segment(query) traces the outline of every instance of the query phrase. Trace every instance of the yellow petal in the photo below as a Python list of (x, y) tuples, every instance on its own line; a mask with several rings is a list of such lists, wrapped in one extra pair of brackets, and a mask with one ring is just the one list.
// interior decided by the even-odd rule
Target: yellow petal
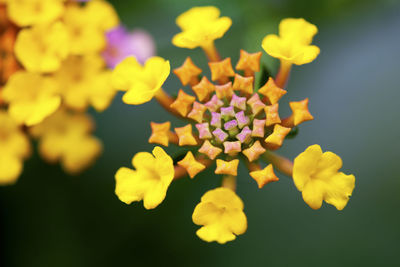
[(0, 155), (0, 185), (11, 185), (15, 183), (20, 175), (22, 171), (23, 166), (22, 161), (16, 157), (14, 157), (6, 155)]

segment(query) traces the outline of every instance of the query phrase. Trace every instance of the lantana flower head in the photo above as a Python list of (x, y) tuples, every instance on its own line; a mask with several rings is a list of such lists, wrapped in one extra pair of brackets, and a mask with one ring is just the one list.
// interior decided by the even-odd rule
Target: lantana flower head
[[(116, 173), (116, 193), (121, 200), (128, 203), (144, 199), (146, 208), (146, 196), (154, 192), (158, 197), (157, 205), (164, 199), (166, 190), (171, 182), (172, 176), (177, 179), (187, 175), (192, 179), (215, 163), (215, 174), (222, 175), (221, 187), (208, 191), (194, 210), (192, 218), (194, 223), (203, 226), (196, 232), (199, 237), (207, 242), (215, 241), (222, 244), (233, 240), (247, 230), (247, 223), (243, 202), (235, 192), (240, 159), (244, 162), (249, 171), (249, 175), (260, 189), (279, 181), (274, 168), (293, 178), (295, 185), (303, 194), (304, 201), (314, 209), (320, 208), (323, 200), (341, 210), (346, 205), (354, 187), (354, 176), (337, 172), (343, 163), (337, 155), (330, 152), (322, 153), (320, 147), (315, 145), (310, 147), (296, 158), (294, 164), (289, 160), (272, 152), (282, 146), (286, 138), (295, 136), (299, 125), (314, 118), (308, 109), (309, 98), (288, 103), (293, 113), (284, 119), (279, 116), (279, 100), (288, 95), (288, 91), (283, 88), (287, 81), (291, 63), (301, 64), (315, 60), (317, 49), (309, 44), (317, 31), (316, 27), (302, 19), (285, 19), (280, 24), (280, 36), (265, 37), (263, 46), (267, 53), (281, 58), (282, 67), (277, 76), (261, 80), (259, 86), (255, 80), (255, 75), (260, 69), (261, 52), (251, 53), (242, 50), (234, 71), (230, 57), (221, 59), (213, 43), (216, 36), (221, 37), (230, 25), (230, 19), (219, 18), (219, 10), (214, 7), (198, 7), (190, 10), (178, 17), (177, 23), (184, 31), (173, 38), (173, 43), (178, 46), (190, 48), (201, 47), (208, 56), (211, 77), (202, 76), (203, 71), (189, 56), (181, 66), (172, 71), (184, 86), (188, 86), (193, 92), (181, 88), (176, 98), (170, 96), (160, 87), (168, 75), (159, 68), (157, 71), (149, 71), (149, 76), (144, 75), (148, 67), (147, 63), (143, 69), (134, 58), (127, 58), (117, 66), (113, 72), (113, 79), (116, 89), (130, 89), (123, 99), (126, 104), (138, 104), (150, 101), (153, 96), (167, 111), (187, 121), (184, 126), (172, 127), (170, 122), (151, 122), (152, 133), (149, 139), (150, 143), (166, 146), (173, 144), (187, 151), (176, 158), (174, 169), (171, 160), (163, 150), (163, 156), (168, 163), (169, 173), (168, 186), (163, 187), (162, 195), (157, 187), (152, 188), (143, 185), (149, 178), (157, 175), (157, 163), (140, 167), (140, 160), (134, 160), (135, 171), (123, 168)], [(142, 164), (154, 161), (150, 153), (143, 154)], [(156, 86), (148, 86), (149, 82), (139, 82), (141, 77), (151, 77)], [(127, 101), (126, 95), (130, 92), (134, 101)], [(148, 175), (139, 175), (142, 169), (146, 169)], [(271, 47), (282, 54), (270, 52)], [(168, 61), (158, 59), (159, 63)]]

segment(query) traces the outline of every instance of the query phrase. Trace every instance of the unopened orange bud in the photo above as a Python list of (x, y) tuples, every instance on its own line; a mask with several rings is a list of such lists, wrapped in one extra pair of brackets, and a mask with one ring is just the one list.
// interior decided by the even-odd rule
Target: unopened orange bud
[(214, 146), (207, 140), (203, 143), (203, 144), (199, 150), (199, 152), (205, 154), (212, 160), (214, 160), (222, 151), (222, 149)]
[(219, 159), (216, 160), (217, 167), (215, 171), (216, 174), (223, 174), (237, 176), (237, 170), (239, 162), (239, 160), (237, 159), (229, 161), (226, 161)]
[(219, 85), (215, 86), (215, 89), (217, 97), (220, 99), (226, 98), (229, 99), (232, 97), (233, 93), (232, 87), (232, 83), (230, 82), (227, 83), (223, 85)]
[(266, 106), (264, 109), (266, 116), (266, 126), (270, 126), (276, 124), (281, 123), (281, 120), (279, 114), (279, 103), (275, 103), (277, 104)]
[(232, 67), (230, 58), (227, 58), (223, 60), (218, 62), (209, 62), (209, 65), (211, 72), (212, 77), (212, 81), (222, 80), (226, 80), (227, 82), (228, 77), (232, 77), (236, 74), (235, 73)]
[(262, 87), (260, 88), (258, 92), (267, 97), (271, 104), (275, 104), (279, 101), (281, 97), (287, 93), (287, 91), (278, 87), (275, 83), (272, 77), (270, 77), (266, 84)]
[(181, 89), (178, 94), (178, 96), (176, 100), (169, 106), (174, 109), (180, 114), (184, 117), (186, 116), (189, 111), (191, 107), (191, 106), (195, 100), (195, 97), (187, 94)]
[(236, 73), (233, 85), (233, 90), (238, 90), (244, 92), (242, 93), (251, 94), (253, 93), (253, 85), (254, 77), (244, 77)]
[(192, 89), (195, 93), (200, 101), (203, 101), (207, 99), (211, 93), (215, 91), (215, 86), (208, 80), (206, 76), (203, 76), (200, 82), (196, 85), (192, 87)]
[(241, 49), (240, 53), (240, 58), (236, 66), (236, 69), (251, 72), (256, 72), (260, 71), (260, 60), (263, 52), (249, 53)]
[(264, 187), (267, 184), (273, 182), (279, 181), (279, 179), (274, 173), (272, 164), (270, 164), (262, 170), (254, 171), (249, 173), (252, 178), (257, 182), (258, 186), (260, 189)]
[(193, 105), (193, 107), (192, 111), (188, 114), (188, 118), (190, 118), (200, 123), (203, 121), (203, 117), (204, 113), (207, 109), (208, 108), (204, 105), (200, 103), (195, 101)]
[(202, 71), (201, 69), (196, 66), (193, 62), (190, 57), (187, 57), (182, 66), (173, 70), (174, 74), (177, 75), (181, 82), (184, 86), (188, 84), (194, 85), (198, 83), (198, 76)]
[(179, 165), (186, 169), (190, 177), (190, 178), (194, 178), (198, 173), (205, 169), (205, 165), (204, 165), (196, 160), (191, 151), (190, 153), (190, 150), (182, 160), (178, 162), (178, 166)]
[(248, 159), (250, 163), (251, 162), (258, 159), (266, 150), (260, 143), (261, 142), (257, 140), (250, 148), (243, 150), (242, 154), (243, 153)]
[(164, 146), (168, 146), (169, 144), (169, 133), (171, 124), (168, 120), (168, 122), (162, 123), (156, 123), (152, 122), (150, 123), (152, 131), (152, 133), (148, 141), (149, 143), (153, 143), (160, 144)]
[(197, 145), (197, 142), (195, 138), (192, 133), (192, 126), (191, 124), (185, 125), (187, 126), (176, 128), (174, 129), (179, 139), (179, 146), (192, 145)]
[(306, 121), (313, 120), (314, 118), (310, 113), (308, 109), (308, 104), (309, 100), (308, 98), (304, 99), (304, 100), (296, 102), (291, 102), (289, 103), (290, 107), (292, 110), (293, 114), (292, 114), (294, 122), (295, 127), (296, 126)]
[(267, 144), (268, 145), (275, 149), (280, 147), (280, 145), (281, 147), (286, 136), (291, 130), (291, 128), (287, 128), (282, 126), (278, 124), (277, 123), (274, 127), (273, 133), (266, 138), (265, 141)]

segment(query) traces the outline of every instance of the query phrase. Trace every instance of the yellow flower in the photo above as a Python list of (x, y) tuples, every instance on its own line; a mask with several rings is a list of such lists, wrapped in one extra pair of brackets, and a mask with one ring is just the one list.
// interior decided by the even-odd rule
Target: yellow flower
[(312, 62), (319, 54), (320, 50), (317, 46), (310, 45), (314, 36), (318, 31), (316, 26), (302, 19), (287, 18), (282, 20), (279, 26), (279, 36), (272, 34), (268, 35), (263, 39), (262, 44), (263, 49), (271, 56), (293, 64), (300, 65)]
[(68, 5), (63, 18), (71, 38), (71, 53), (78, 55), (100, 52), (106, 46), (105, 32), (110, 29), (118, 25), (118, 18), (111, 5), (104, 1), (96, 0), (92, 0), (84, 6), (74, 5)]
[(29, 156), (31, 149), (28, 137), (20, 130), (18, 126), (12, 118), (4, 111), (0, 110), (0, 179), (0, 185), (7, 185), (14, 184), (17, 180), (22, 171), (23, 165), (23, 160)]
[(170, 66), (169, 62), (160, 57), (153, 57), (147, 60), (143, 67), (134, 57), (128, 57), (121, 62), (121, 63), (117, 65), (113, 72), (112, 81), (115, 88), (119, 90), (127, 91), (122, 98), (124, 103), (128, 104), (137, 105), (145, 103), (150, 101), (161, 87), (169, 75), (170, 73)]
[(19, 33), (15, 45), (15, 53), (18, 59), (27, 70), (31, 72), (52, 72), (57, 70), (60, 66), (62, 61), (67, 57), (69, 50), (69, 39), (67, 31), (64, 24), (60, 22), (55, 22), (57, 23), (46, 25), (37, 25), (32, 28), (24, 29)]
[(52, 22), (61, 16), (64, 10), (64, 4), (65, 0), (6, 0), (7, 5), (7, 9), (8, 15), (13, 22), (20, 26), (27, 26)]
[(57, 89), (57, 85), (52, 78), (43, 76), (36, 74), (23, 71), (20, 71), (11, 76), (2, 93), (4, 100), (9, 103), (9, 114), (19, 123), (23, 123), (30, 126), (40, 123), (44, 119), (56, 111), (60, 105), (61, 101), (60, 96), (56, 94)]
[(298, 190), (302, 192), (303, 199), (312, 209), (320, 209), (323, 199), (327, 203), (335, 206), (338, 210), (342, 210), (346, 205), (349, 199), (355, 186), (355, 179), (354, 175), (347, 175), (338, 171), (342, 166), (342, 161), (339, 156), (331, 152), (327, 152), (323, 153), (319, 145), (311, 145), (304, 152), (297, 156), (294, 161), (293, 174), (293, 180)]
[(221, 244), (234, 240), (236, 236), (244, 233), (247, 229), (247, 218), (243, 211), (244, 206), (242, 201), (232, 190), (221, 187), (209, 191), (201, 197), (201, 202), (196, 207), (192, 216), (193, 222), (198, 225), (204, 225), (196, 233), (202, 240), (209, 242), (216, 241)]
[(174, 175), (174, 167), (172, 158), (160, 147), (155, 147), (153, 150), (153, 155), (147, 152), (140, 152), (135, 155), (132, 160), (132, 164), (136, 170), (123, 167), (120, 168), (115, 175), (116, 183), (115, 193), (122, 202), (129, 204), (135, 201), (139, 201), (143, 200), (144, 207), (147, 209), (152, 209), (157, 207), (165, 198), (167, 190), (173, 179)]
[(73, 114), (69, 113), (63, 109), (60, 110), (40, 124), (31, 128), (31, 134), (39, 139), (39, 152), (42, 157), (50, 163), (60, 162), (64, 170), (71, 174), (76, 174), (82, 171), (91, 165), (95, 159), (99, 156), (102, 150), (102, 145), (100, 140), (90, 134), (94, 128), (94, 123), (88, 115), (84, 114)]
[(70, 56), (62, 65), (60, 69), (56, 72), (54, 76), (59, 85), (59, 92), (63, 99), (65, 105), (73, 110), (84, 111), (90, 104), (98, 111), (103, 111), (109, 106), (116, 93), (111, 84), (111, 71), (106, 69), (104, 61), (100, 55), (96, 54), (92, 54), (80, 57), (78, 56)]
[(231, 19), (227, 17), (220, 17), (220, 10), (213, 6), (206, 6), (204, 7), (194, 7), (180, 15), (176, 20), (176, 24), (181, 28), (182, 32), (177, 34), (173, 37), (172, 42), (175, 46), (185, 48), (193, 49), (197, 47), (208, 47), (212, 45), (215, 40), (221, 38), (230, 27), (232, 23)]

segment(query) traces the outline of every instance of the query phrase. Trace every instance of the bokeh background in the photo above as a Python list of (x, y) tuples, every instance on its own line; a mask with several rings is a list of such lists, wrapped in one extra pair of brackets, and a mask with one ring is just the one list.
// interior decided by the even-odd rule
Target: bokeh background
[[(238, 193), (244, 201), (249, 224), (248, 232), (227, 245), (209, 244), (199, 240), (195, 234), (197, 227), (191, 222), (191, 214), (203, 193), (219, 184), (219, 178), (208, 171), (193, 179), (182, 179), (172, 184), (164, 201), (156, 210), (146, 211), (141, 204), (125, 205), (114, 194), (114, 174), (120, 166), (129, 166), (131, 157), (138, 151), (150, 150), (153, 146), (146, 143), (150, 131), (149, 122), (171, 119), (176, 126), (184, 125), (162, 111), (155, 101), (139, 106), (124, 105), (118, 96), (108, 110), (95, 116), (98, 126), (96, 134), (104, 141), (104, 153), (94, 166), (80, 176), (72, 177), (63, 173), (59, 166), (48, 166), (37, 155), (26, 163), (24, 172), (16, 186), (0, 188), (0, 266), (284, 266), (400, 266), (400, 195), (399, 146), (400, 130), (399, 122), (400, 30), (400, 0), (273, 0), (261, 1), (253, 0), (209, 1), (187, 0), (125, 1), (113, 0), (122, 20), (130, 29), (141, 28), (150, 32), (156, 40), (159, 55), (169, 59), (173, 67), (178, 67), (189, 54), (196, 63), (206, 69), (206, 62), (202, 52), (176, 48), (170, 42), (173, 35), (179, 31), (174, 22), (175, 17), (192, 6), (212, 4), (219, 7), (223, 15), (230, 16), (234, 23), (225, 37), (217, 42), (222, 56), (231, 56), (236, 63), (241, 47), (251, 52), (261, 51), (261, 40), (268, 33), (277, 32), (279, 21), (285, 17), (302, 17), (319, 26), (319, 32), (314, 41), (323, 51), (314, 63), (293, 68), (287, 94), (281, 106), (284, 114), (289, 114), (288, 102), (310, 97), (310, 109), (316, 120), (303, 124), (296, 139), (286, 141), (280, 153), (293, 158), (309, 145), (317, 143), (341, 156), (344, 162), (343, 171), (356, 175), (356, 188), (348, 206), (340, 212), (333, 207), (325, 205), (318, 211), (311, 210), (303, 201), (291, 180), (280, 174), (281, 180), (260, 190), (241, 165), (238, 183)], [(180, 84), (172, 74), (166, 87), (170, 93), (178, 92)], [(262, 60), (274, 73), (278, 62), (264, 54)]]

